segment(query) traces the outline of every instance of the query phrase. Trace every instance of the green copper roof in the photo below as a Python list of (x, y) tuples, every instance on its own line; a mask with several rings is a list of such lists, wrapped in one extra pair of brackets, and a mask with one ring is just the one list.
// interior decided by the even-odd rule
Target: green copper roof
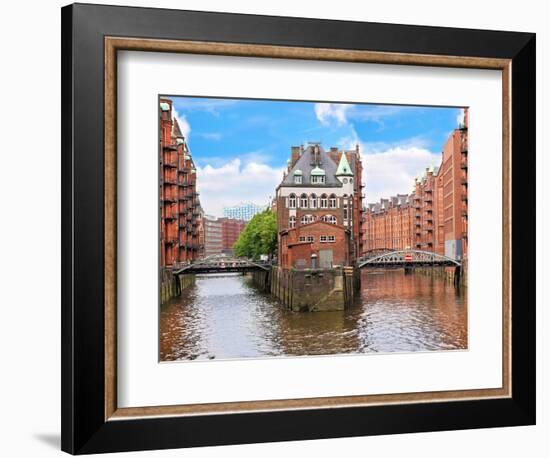
[(323, 176), (325, 175), (325, 171), (317, 166), (311, 171), (311, 175), (314, 176)]
[(351, 176), (353, 176), (353, 173), (345, 153), (344, 152), (341, 156), (339, 164), (336, 172), (336, 176), (346, 175)]
[(161, 110), (164, 111), (169, 111), (170, 109), (170, 108), (169, 104), (165, 102), (161, 102), (160, 105)]
[(294, 171), (294, 175), (302, 176), (303, 174), (301, 170), (298, 169)]
[(178, 145), (185, 143), (184, 142), (183, 138), (178, 138), (177, 137), (176, 142)]
[(191, 156), (187, 154), (185, 154), (184, 157), (185, 160), (190, 160), (191, 158)]

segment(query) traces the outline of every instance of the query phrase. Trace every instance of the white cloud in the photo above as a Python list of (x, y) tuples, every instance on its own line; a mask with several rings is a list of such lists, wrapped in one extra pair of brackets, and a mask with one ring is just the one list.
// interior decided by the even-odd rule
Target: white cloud
[(464, 109), (459, 109), (457, 114), (456, 119), (457, 126), (462, 124), (464, 121)]
[(217, 141), (221, 140), (222, 136), (222, 134), (218, 132), (205, 132), (201, 133), (196, 133), (196, 135), (205, 139), (210, 140)]
[(233, 206), (243, 201), (252, 202), (259, 205), (266, 205), (274, 195), (275, 189), (282, 179), (284, 168), (274, 168), (264, 163), (251, 161), (245, 163), (239, 157), (217, 167), (210, 164), (197, 168), (197, 186), (200, 193), (201, 204), (206, 214), (223, 216), (223, 206)]
[(424, 173), (425, 169), (431, 165), (440, 166), (441, 154), (433, 153), (424, 148), (413, 146), (396, 146), (385, 150), (369, 154), (362, 154), (362, 163), (365, 174), (364, 180), (365, 185), (366, 202), (371, 203), (377, 202), (382, 198), (386, 198), (398, 194), (410, 193), (413, 188), (415, 177)]
[(324, 103), (316, 103), (314, 107), (315, 114), (317, 118), (323, 125), (328, 126), (334, 123), (338, 126), (348, 125), (353, 126), (352, 121), (373, 122), (382, 126), (385, 118), (394, 116), (410, 108), (401, 106), (383, 105), (374, 106), (368, 105), (346, 104)]
[(186, 118), (183, 114), (179, 113), (175, 110), (173, 110), (173, 116), (174, 118), (178, 123), (181, 131), (186, 140), (188, 140), (191, 131), (191, 127)]
[(336, 121), (337, 125), (343, 125), (347, 123), (346, 111), (347, 113), (353, 105), (346, 104), (320, 103), (316, 103), (314, 107), (315, 112), (317, 119), (324, 125), (330, 125), (332, 120)]

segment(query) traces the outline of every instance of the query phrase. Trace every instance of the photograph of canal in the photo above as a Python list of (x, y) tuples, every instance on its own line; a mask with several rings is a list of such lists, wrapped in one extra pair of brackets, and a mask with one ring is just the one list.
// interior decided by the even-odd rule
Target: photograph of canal
[(379, 353), (468, 350), (468, 109), (464, 107), (443, 107), (175, 96), (159, 96), (159, 303), (159, 360), (163, 362)]

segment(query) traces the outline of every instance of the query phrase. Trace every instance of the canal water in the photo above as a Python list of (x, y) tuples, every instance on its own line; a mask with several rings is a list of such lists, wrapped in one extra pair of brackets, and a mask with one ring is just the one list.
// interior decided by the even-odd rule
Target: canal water
[(183, 291), (181, 297), (175, 298), (162, 306), (160, 313), (160, 360), (167, 361), (198, 359), (226, 359), (256, 357), (318, 355), (377, 352), (404, 352), (467, 349), (467, 311), (466, 294), (438, 277), (416, 273), (406, 275), (403, 270), (373, 271), (363, 270), (362, 275), (362, 290), (354, 305), (345, 311), (329, 312), (296, 313), (288, 311), (270, 295), (258, 292), (248, 277), (240, 275), (205, 275), (196, 277), (196, 284)]

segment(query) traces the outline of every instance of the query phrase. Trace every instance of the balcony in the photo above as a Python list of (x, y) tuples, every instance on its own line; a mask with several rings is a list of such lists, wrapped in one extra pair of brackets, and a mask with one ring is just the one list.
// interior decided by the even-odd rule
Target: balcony
[(168, 213), (164, 215), (164, 219), (169, 220), (173, 220), (177, 218), (178, 217), (177, 213)]
[(164, 161), (163, 164), (165, 167), (170, 168), (178, 168), (178, 161), (176, 160), (172, 160), (168, 161)]
[(163, 196), (165, 197), (161, 197), (161, 201), (168, 203), (173, 203), (177, 202), (177, 201), (176, 197), (172, 196)]
[(177, 180), (174, 178), (165, 178), (164, 181), (165, 184), (172, 184), (174, 185), (178, 184)]
[(463, 192), (462, 194), (461, 192), (461, 200), (464, 202), (468, 202), (468, 197), (467, 193)]
[(460, 180), (460, 184), (464, 186), (467, 186), (468, 184), (467, 178), (465, 177), (461, 177)]
[(468, 163), (466, 159), (462, 159), (460, 162), (460, 168), (463, 170), (467, 170), (468, 168)]

